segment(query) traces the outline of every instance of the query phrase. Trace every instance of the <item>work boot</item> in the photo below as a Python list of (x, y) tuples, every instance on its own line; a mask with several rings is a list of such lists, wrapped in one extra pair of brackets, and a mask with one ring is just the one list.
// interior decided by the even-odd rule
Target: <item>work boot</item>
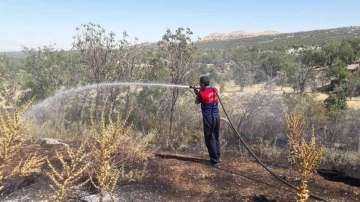
[(206, 164), (214, 167), (218, 167), (220, 165), (220, 161), (216, 162), (209, 160), (211, 161), (206, 162), (208, 163)]

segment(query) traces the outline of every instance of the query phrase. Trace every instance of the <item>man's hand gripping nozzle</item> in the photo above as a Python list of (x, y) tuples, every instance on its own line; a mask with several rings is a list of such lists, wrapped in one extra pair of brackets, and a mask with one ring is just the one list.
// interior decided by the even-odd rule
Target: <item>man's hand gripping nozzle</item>
[(196, 85), (192, 86), (189, 86), (190, 89), (194, 89), (194, 92), (197, 96), (199, 92), (200, 86), (194, 86)]

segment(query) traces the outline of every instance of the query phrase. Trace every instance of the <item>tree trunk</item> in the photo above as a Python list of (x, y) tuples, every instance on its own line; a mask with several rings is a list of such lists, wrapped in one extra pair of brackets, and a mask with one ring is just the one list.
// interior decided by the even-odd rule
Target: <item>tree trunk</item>
[(117, 96), (118, 95), (114, 95), (112, 98), (111, 102), (110, 100), (111, 104), (111, 114), (115, 113), (114, 112), (116, 102)]
[(84, 122), (84, 118), (85, 110), (87, 99), (89, 92), (86, 92), (83, 103), (82, 108), (80, 114), (80, 124), (81, 126)]
[(96, 89), (95, 105), (95, 111), (97, 112), (98, 107), (100, 106), (101, 98), (101, 90), (99, 86), (97, 86)]
[(115, 104), (117, 96), (117, 89), (116, 89), (112, 86), (110, 91), (109, 100), (109, 106), (111, 107), (110, 112), (110, 114), (113, 114), (115, 106)]
[(360, 133), (359, 131), (358, 137), (359, 141), (358, 139), (358, 152), (360, 155)]
[(130, 96), (131, 98), (130, 94), (130, 90), (131, 90), (129, 86), (127, 89), (127, 90), (125, 98), (125, 113), (128, 113), (130, 109)]
[(108, 101), (110, 96), (106, 94), (104, 94), (103, 97), (102, 104), (103, 102), (102, 113), (103, 114), (105, 114), (106, 110), (105, 112), (107, 105)]
[(305, 88), (305, 82), (301, 82), (300, 85), (300, 94), (304, 94)]
[(169, 135), (172, 135), (173, 124), (174, 118), (175, 107), (179, 92), (179, 90), (178, 89), (174, 89), (172, 93), (172, 99), (170, 111), (170, 120)]

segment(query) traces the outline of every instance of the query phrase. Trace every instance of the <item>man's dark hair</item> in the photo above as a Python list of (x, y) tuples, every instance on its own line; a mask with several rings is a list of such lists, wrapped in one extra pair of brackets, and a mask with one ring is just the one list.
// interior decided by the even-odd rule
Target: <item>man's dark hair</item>
[(206, 86), (209, 86), (210, 84), (210, 78), (207, 76), (201, 76), (200, 79), (200, 83), (202, 83)]

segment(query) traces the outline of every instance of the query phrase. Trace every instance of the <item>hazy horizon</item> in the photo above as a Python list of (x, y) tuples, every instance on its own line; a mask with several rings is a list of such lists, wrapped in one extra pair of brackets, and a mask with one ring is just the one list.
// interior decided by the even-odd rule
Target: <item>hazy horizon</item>
[(222, 33), (228, 33), (241, 30), (249, 32), (258, 32), (266, 30), (272, 30), (284, 33), (343, 27), (360, 25), (356, 19), (360, 6), (360, 2), (349, 0), (342, 1), (338, 0), (330, 1), (321, 0), (314, 2), (309, 0), (290, 2), (281, 0), (269, 1), (262, 0), (249, 2), (232, 0), (214, 1), (210, 3), (203, 0), (166, 1), (162, 0), (154, 1), (139, 0), (135, 2), (129, 0), (117, 1), (113, 0), (97, 1), (92, 0), (85, 2), (66, 0), (61, 2), (36, 0), (30, 1), (18, 1), (5, 0), (0, 2), (0, 11), (3, 15), (0, 25), (1, 30), (0, 37), (0, 51), (21, 51), (21, 45), (29, 47), (37, 47), (56, 43), (58, 48), (69, 50), (73, 41), (72, 37), (76, 34), (76, 26), (90, 22), (101, 25), (107, 32), (114, 31), (117, 35), (117, 39), (121, 38), (123, 31), (127, 31), (131, 40), (138, 36), (140, 42), (155, 42), (161, 39), (167, 28), (174, 30), (179, 27), (189, 27), (194, 33), (194, 39), (217, 32)]

